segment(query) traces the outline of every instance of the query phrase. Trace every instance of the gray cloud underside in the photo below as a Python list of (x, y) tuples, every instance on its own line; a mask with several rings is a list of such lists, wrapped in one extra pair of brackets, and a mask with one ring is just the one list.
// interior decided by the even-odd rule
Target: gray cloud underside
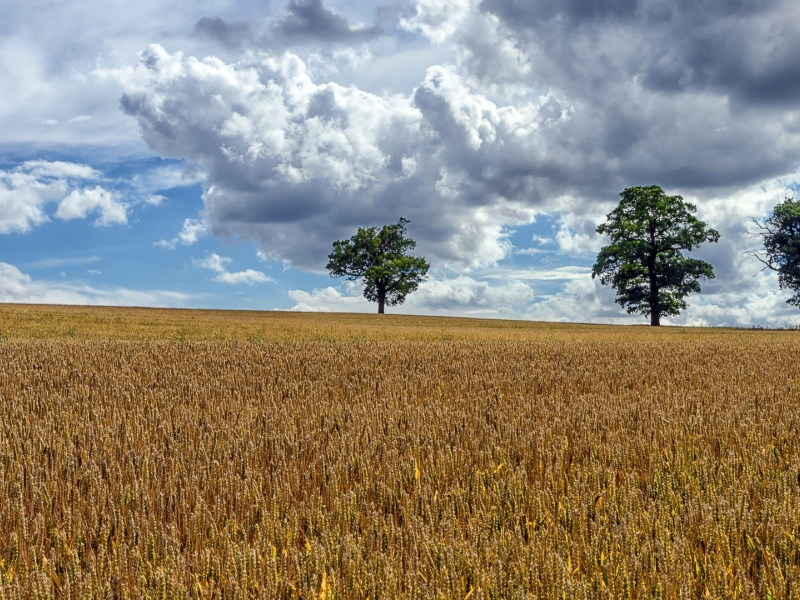
[(307, 45), (341, 44), (346, 45), (363, 44), (383, 35), (384, 31), (380, 25), (362, 26), (354, 25), (342, 16), (326, 8), (321, 0), (293, 0), (287, 4), (285, 17), (265, 25), (250, 21), (227, 21), (219, 17), (204, 17), (195, 24), (195, 34), (220, 42), (229, 47), (243, 47), (280, 48)]
[(317, 43), (357, 43), (371, 40), (383, 33), (382, 28), (377, 25), (366, 27), (359, 27), (351, 25), (345, 18), (325, 8), (321, 0), (292, 0), (287, 7), (287, 15), (272, 27), (273, 32), (290, 40), (298, 39), (302, 41), (312, 40)]
[(195, 25), (194, 30), (196, 35), (220, 42), (226, 46), (237, 48), (251, 41), (255, 34), (255, 28), (252, 22), (244, 21), (227, 21), (218, 16), (214, 17), (202, 17)]
[(797, 3), (779, 0), (752, 2), (733, 0), (672, 1), (664, 0), (620, 0), (608, 2), (585, 0), (522, 2), (515, 0), (482, 0), (480, 8), (499, 17), (522, 45), (542, 51), (537, 66), (548, 67), (545, 77), (565, 85), (570, 81), (580, 90), (590, 77), (604, 88), (612, 87), (621, 81), (636, 78), (649, 90), (671, 93), (706, 91), (728, 95), (738, 104), (790, 105), (796, 102), (800, 93), (800, 64), (797, 59), (800, 44)]
[[(614, 192), (620, 181), (635, 183), (657, 181), (665, 186), (700, 189), (751, 183), (793, 171), (798, 165), (798, 101), (800, 97), (800, 15), (796, 3), (778, 2), (620, 0), (600, 3), (588, 0), (521, 2), (513, 0), (482, 0), (480, 10), (499, 19), (499, 30), (511, 39), (526, 63), (528, 85), (559, 90), (575, 108), (574, 117), (562, 133), (576, 142), (573, 147), (582, 155), (597, 154), (599, 169), (607, 173), (612, 184), (604, 193)], [(485, 53), (471, 52), (481, 41), (464, 35), (456, 38), (464, 49), (465, 62), (476, 72)], [(497, 75), (488, 72), (483, 78), (489, 80)]]

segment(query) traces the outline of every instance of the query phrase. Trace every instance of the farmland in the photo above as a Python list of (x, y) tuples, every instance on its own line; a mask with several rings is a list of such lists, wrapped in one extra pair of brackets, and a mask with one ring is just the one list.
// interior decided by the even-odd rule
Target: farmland
[(792, 331), (612, 327), (421, 317), (228, 312), (0, 305), (0, 598), (776, 598), (800, 598), (800, 333)]

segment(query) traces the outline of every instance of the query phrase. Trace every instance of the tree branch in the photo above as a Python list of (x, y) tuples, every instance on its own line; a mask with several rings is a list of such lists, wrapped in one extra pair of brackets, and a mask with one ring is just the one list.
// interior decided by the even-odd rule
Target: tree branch
[[(777, 232), (772, 229), (765, 223), (761, 223), (755, 218), (751, 218), (751, 221), (760, 229), (770, 235), (773, 235)], [(747, 233), (751, 237), (760, 237), (766, 234), (755, 232), (757, 233)]]
[(765, 266), (759, 272), (769, 269), (776, 272), (780, 272), (780, 268), (774, 266), (774, 265), (771, 261), (765, 260), (759, 255), (757, 251), (747, 251), (744, 253), (754, 257)]

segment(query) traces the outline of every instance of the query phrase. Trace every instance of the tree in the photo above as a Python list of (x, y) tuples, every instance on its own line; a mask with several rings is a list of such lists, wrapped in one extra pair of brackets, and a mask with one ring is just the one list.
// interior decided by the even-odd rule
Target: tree
[(800, 308), (800, 201), (788, 197), (775, 206), (770, 217), (763, 223), (753, 218), (754, 223), (759, 227), (760, 231), (752, 235), (762, 238), (764, 246), (763, 257), (758, 250), (747, 252), (755, 257), (767, 268), (778, 273), (780, 289), (790, 289), (795, 293), (786, 302)]
[(693, 292), (700, 292), (699, 279), (714, 277), (712, 266), (707, 262), (685, 257), (680, 251), (691, 251), (705, 241), (717, 242), (720, 234), (695, 217), (696, 207), (684, 201), (681, 196), (667, 196), (659, 186), (628, 187), (620, 194), (621, 202), (607, 217), (607, 221), (597, 227), (597, 233), (610, 235), (611, 244), (602, 248), (593, 267), (592, 277), (600, 277), (601, 284), (610, 284), (617, 289), (616, 302), (626, 308), (627, 312), (649, 315), (653, 326), (659, 326), (661, 315), (677, 315), (686, 307), (685, 296)]
[(383, 226), (379, 231), (376, 227), (359, 228), (357, 233), (348, 240), (338, 240), (333, 243), (333, 251), (328, 255), (329, 261), (326, 267), (332, 277), (345, 277), (353, 282), (362, 278), (364, 286), (363, 295), (367, 300), (378, 303), (378, 314), (384, 314), (384, 305), (393, 306), (403, 303), (407, 295), (417, 289), (420, 283), (426, 279), (429, 266), (424, 258), (411, 256), (407, 254), (416, 247), (416, 242), (406, 237), (406, 224), (411, 221), (401, 217), (397, 224)]

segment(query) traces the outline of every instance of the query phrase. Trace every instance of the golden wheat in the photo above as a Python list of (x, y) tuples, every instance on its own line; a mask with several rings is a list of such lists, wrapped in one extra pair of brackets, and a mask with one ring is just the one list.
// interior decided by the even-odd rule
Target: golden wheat
[(576, 327), (372, 316), (306, 316), (2, 307), (0, 454), (0, 599), (23, 598), (800, 598), (800, 388), (800, 338), (796, 332), (703, 331)]

